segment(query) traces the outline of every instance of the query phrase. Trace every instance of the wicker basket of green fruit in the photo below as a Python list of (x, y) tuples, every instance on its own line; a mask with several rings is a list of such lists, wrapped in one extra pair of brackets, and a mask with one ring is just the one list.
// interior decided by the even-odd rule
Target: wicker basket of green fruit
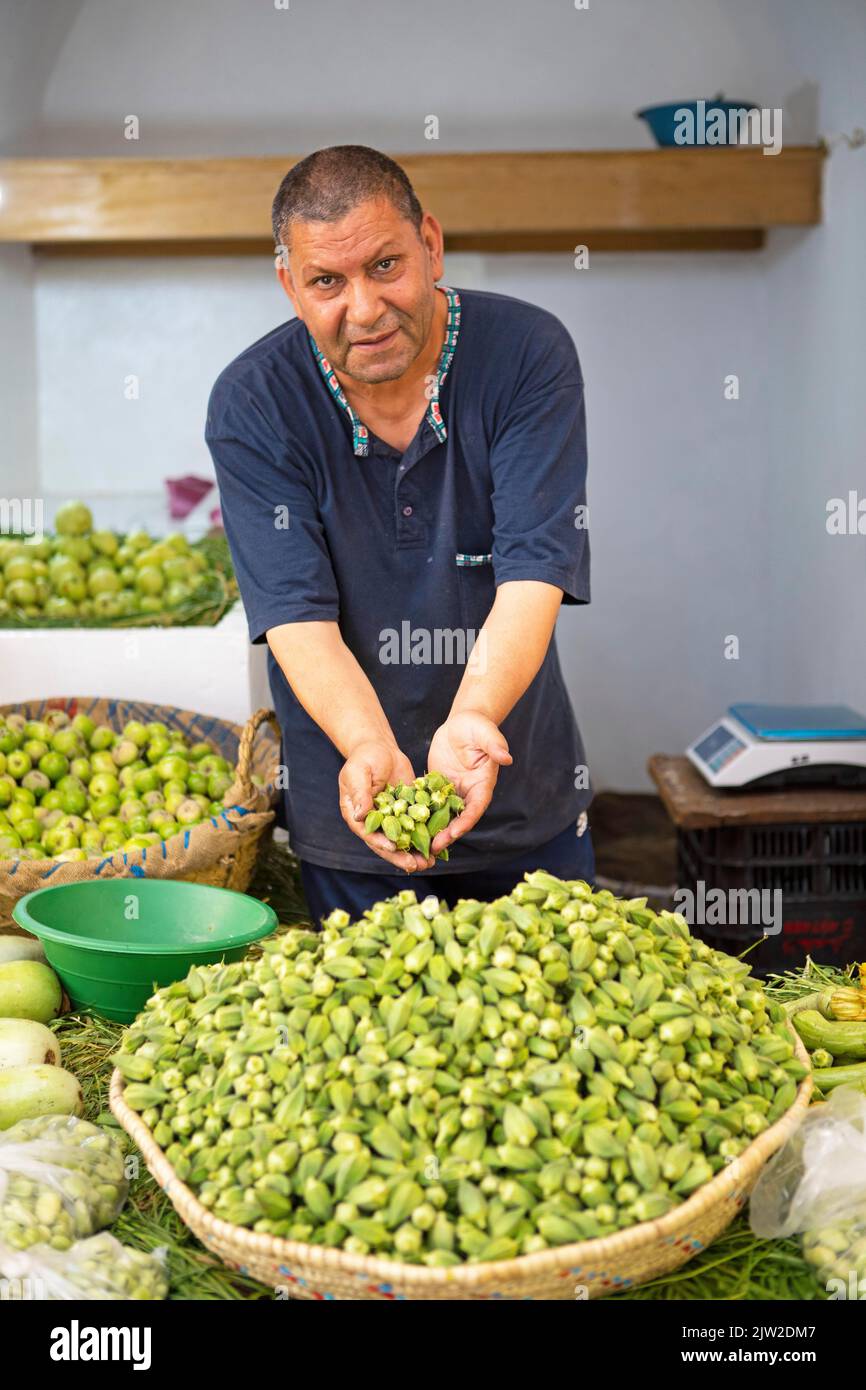
[(0, 628), (212, 625), (218, 621), (238, 595), (225, 538), (207, 538), (192, 545), (180, 532), (158, 539), (139, 529), (125, 533), (95, 529), (91, 511), (81, 502), (68, 502), (57, 511), (55, 534), (40, 536), (0, 535)]
[(245, 891), (253, 870), (261, 838), (273, 823), (272, 789), (279, 760), (279, 730), (272, 712), (260, 709), (244, 726), (168, 706), (92, 697), (65, 697), (0, 707), (0, 927), (8, 927), (15, 901), (37, 888), (98, 877), (168, 877)]
[(750, 977), (750, 967), (691, 937), (685, 918), (536, 870), (496, 902), (417, 900), (411, 887), (369, 909), (356, 921), (335, 910), (318, 933), (297, 927), (264, 941), (258, 957), (199, 969), (151, 996), (114, 1055), (110, 1106), (182, 1218), (215, 1256), (293, 1297), (356, 1299), (569, 1299), (604, 1296), (678, 1268), (722, 1232), (744, 1204), (761, 1168), (799, 1124), (808, 1106), (810, 1083), (807, 1055), (783, 1012)]

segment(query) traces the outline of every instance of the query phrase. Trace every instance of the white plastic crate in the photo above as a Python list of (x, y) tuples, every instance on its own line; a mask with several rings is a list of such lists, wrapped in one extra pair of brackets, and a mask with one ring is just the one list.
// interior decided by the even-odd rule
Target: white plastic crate
[(66, 695), (94, 695), (169, 704), (241, 723), (257, 708), (271, 705), (267, 674), (267, 647), (250, 645), (243, 608), (238, 601), (216, 626), (172, 628), (0, 630), (0, 705), (28, 699)]

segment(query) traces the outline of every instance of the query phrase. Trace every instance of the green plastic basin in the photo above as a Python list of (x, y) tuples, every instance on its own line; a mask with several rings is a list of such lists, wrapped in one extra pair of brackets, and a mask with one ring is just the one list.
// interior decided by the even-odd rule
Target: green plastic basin
[(271, 907), (244, 894), (204, 885), (166, 880), (113, 879), (102, 882), (96, 880), (40, 889), (21, 898), (12, 910), (16, 923), (42, 941), (47, 961), (59, 977), (75, 1011), (87, 1011), (112, 1020), (131, 1023), (155, 989), (185, 977), (191, 965), (239, 959), (251, 943), (273, 932), (278, 921)]

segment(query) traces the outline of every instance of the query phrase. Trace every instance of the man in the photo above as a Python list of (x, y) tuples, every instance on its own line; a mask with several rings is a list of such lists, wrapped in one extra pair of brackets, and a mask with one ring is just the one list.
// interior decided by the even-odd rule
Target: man
[[(268, 640), (271, 688), (282, 731), (287, 780), (284, 814), (314, 921), (337, 906), (353, 914), (398, 891), (412, 873), (418, 895), (495, 897), (509, 891), (528, 869), (545, 868), (566, 878), (593, 878), (584, 752), (560, 671), (553, 633), (560, 604), (589, 602), (589, 544), (584, 524), (586, 452), (583, 384), (575, 348), (564, 326), (549, 312), (505, 296), (436, 285), (443, 273), (443, 230), (422, 208), (403, 170), (385, 155), (363, 146), (337, 146), (313, 153), (288, 172), (273, 202), (278, 277), (297, 315), (253, 345), (223, 371), (210, 396), (206, 436), (215, 464), (226, 527), (253, 643)], [(429, 768), (447, 775), (465, 801), (465, 810), (433, 839), (431, 857), (396, 849), (383, 833), (364, 834), (364, 818), (384, 784), (411, 780)], [(448, 846), (447, 863), (432, 857)]]

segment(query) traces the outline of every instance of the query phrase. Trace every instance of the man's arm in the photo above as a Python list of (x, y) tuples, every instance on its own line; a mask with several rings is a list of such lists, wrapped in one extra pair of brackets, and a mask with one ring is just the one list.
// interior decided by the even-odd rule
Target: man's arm
[(346, 824), (372, 850), (391, 865), (410, 872), (433, 863), (414, 852), (398, 852), (383, 834), (364, 835), (363, 821), (374, 796), (389, 781), (412, 779), (412, 767), (400, 750), (373, 689), (351, 652), (343, 642), (338, 628), (339, 595), (314, 487), (286, 440), (279, 440), (243, 387), (221, 389), (218, 382), (210, 403), (206, 435), (217, 473), (225, 525), (253, 643), (266, 638), (296, 697), (347, 760), (339, 778), (339, 805)]
[(339, 779), (340, 812), (349, 828), (390, 865), (410, 872), (432, 865), (434, 861), (415, 852), (398, 851), (382, 832), (365, 835), (364, 820), (373, 803), (373, 798), (388, 782), (411, 781), (416, 776), (407, 757), (402, 753), (372, 684), (343, 640), (336, 622), (310, 622), (285, 623), (267, 630), (267, 641), (298, 701), (340, 752), (345, 761)]
[[(589, 602), (589, 549), (587, 532), (579, 523), (586, 500), (586, 435), (583, 385), (576, 349), (563, 325), (545, 315), (524, 355), (525, 365), (508, 410), (491, 444), (490, 464), (493, 483), (493, 564), (497, 592), (447, 719), (433, 737), (428, 765), (448, 774), (467, 804), (464, 812), (436, 837), (431, 847), (435, 853), (472, 828), (490, 803), (500, 767), (513, 761), (499, 727), (539, 672), (548, 649), (560, 603)], [(520, 776), (531, 779), (534, 769), (522, 766)]]
[(540, 669), (550, 643), (562, 599), (562, 590), (545, 582), (525, 580), (506, 582), (499, 586), (493, 606), (479, 636), (480, 649), (477, 663), (473, 661), (475, 647), (452, 705), (450, 716), (470, 712), (483, 715), (496, 725), (501, 724), (524, 693)]
[(493, 793), (500, 766), (513, 762), (499, 727), (537, 675), (549, 646), (562, 598), (562, 590), (545, 582), (526, 580), (503, 583), (497, 590), (495, 602), (475, 644), (446, 721), (432, 739), (428, 761), (430, 769), (442, 771), (459, 787), (466, 809), (435, 837), (432, 848), (436, 853), (472, 828), (487, 808)]

